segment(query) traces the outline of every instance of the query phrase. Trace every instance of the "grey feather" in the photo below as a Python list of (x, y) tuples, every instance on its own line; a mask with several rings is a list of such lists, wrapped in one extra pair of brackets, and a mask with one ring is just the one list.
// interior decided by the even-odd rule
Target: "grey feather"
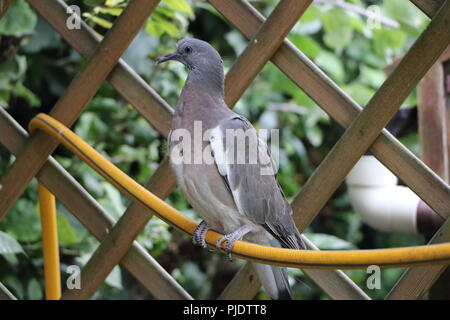
[[(237, 115), (220, 122), (213, 140), (209, 140), (215, 155), (223, 153), (224, 157), (219, 160), (215, 157), (219, 171), (232, 193), (238, 209), (251, 221), (261, 225), (277, 239), (285, 248), (304, 249), (304, 244), (292, 218), (292, 210), (283, 193), (275, 174), (261, 174), (262, 167), (268, 166), (258, 156), (256, 163), (249, 163), (249, 153), (245, 154), (245, 163), (238, 164), (236, 157), (239, 152), (236, 140), (228, 141), (226, 134), (227, 130), (248, 130), (250, 138), (245, 140), (245, 151), (249, 150), (252, 141), (257, 143), (259, 150), (271, 158), (266, 144), (259, 138), (255, 129), (245, 118)], [(217, 143), (221, 138), (221, 144)]]

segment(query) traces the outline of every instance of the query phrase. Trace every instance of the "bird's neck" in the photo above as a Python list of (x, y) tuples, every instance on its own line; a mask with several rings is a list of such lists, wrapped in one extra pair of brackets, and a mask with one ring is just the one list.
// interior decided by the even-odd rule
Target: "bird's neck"
[(216, 127), (218, 119), (231, 112), (224, 101), (223, 94), (223, 81), (215, 84), (212, 80), (206, 81), (204, 77), (199, 77), (191, 71), (186, 81), (177, 104), (173, 119), (172, 128), (189, 128), (193, 125), (195, 121), (202, 121), (204, 129)]
[(192, 68), (189, 72), (188, 76), (186, 81), (184, 90), (199, 90), (208, 92), (212, 96), (216, 97), (223, 100), (224, 96), (224, 77), (223, 68), (201, 68), (203, 69)]

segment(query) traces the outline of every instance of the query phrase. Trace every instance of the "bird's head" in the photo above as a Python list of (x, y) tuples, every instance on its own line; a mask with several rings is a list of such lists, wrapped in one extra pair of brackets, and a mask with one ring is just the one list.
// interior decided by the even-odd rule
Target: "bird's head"
[(190, 38), (186, 38), (178, 42), (176, 51), (172, 52), (161, 57), (156, 62), (159, 64), (166, 61), (173, 60), (181, 62), (190, 70), (197, 69), (201, 69), (199, 70), (215, 67), (223, 69), (223, 65), (222, 60), (218, 52), (208, 43), (198, 39)]
[(189, 70), (188, 82), (198, 84), (204, 87), (208, 87), (223, 96), (224, 79), (223, 62), (218, 52), (208, 43), (198, 39), (190, 38), (186, 38), (178, 42), (176, 51), (165, 55), (159, 58), (155, 63), (159, 64), (166, 61), (173, 60), (183, 63)]

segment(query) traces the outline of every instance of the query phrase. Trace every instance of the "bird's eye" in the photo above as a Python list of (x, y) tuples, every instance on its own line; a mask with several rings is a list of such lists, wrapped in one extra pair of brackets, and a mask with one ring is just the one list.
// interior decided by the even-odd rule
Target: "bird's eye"
[(190, 54), (192, 52), (192, 48), (190, 46), (186, 46), (184, 50), (184, 51), (186, 54)]

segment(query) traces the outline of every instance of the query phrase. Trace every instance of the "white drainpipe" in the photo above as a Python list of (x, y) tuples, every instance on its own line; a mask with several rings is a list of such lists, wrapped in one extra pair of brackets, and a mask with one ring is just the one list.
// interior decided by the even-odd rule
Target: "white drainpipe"
[(374, 228), (385, 232), (418, 233), (417, 224), (417, 210), (420, 198), (407, 187), (397, 185), (398, 180), (396, 176), (373, 156), (363, 156), (347, 176), (346, 181), (351, 203), (355, 211), (360, 214), (364, 222)]

